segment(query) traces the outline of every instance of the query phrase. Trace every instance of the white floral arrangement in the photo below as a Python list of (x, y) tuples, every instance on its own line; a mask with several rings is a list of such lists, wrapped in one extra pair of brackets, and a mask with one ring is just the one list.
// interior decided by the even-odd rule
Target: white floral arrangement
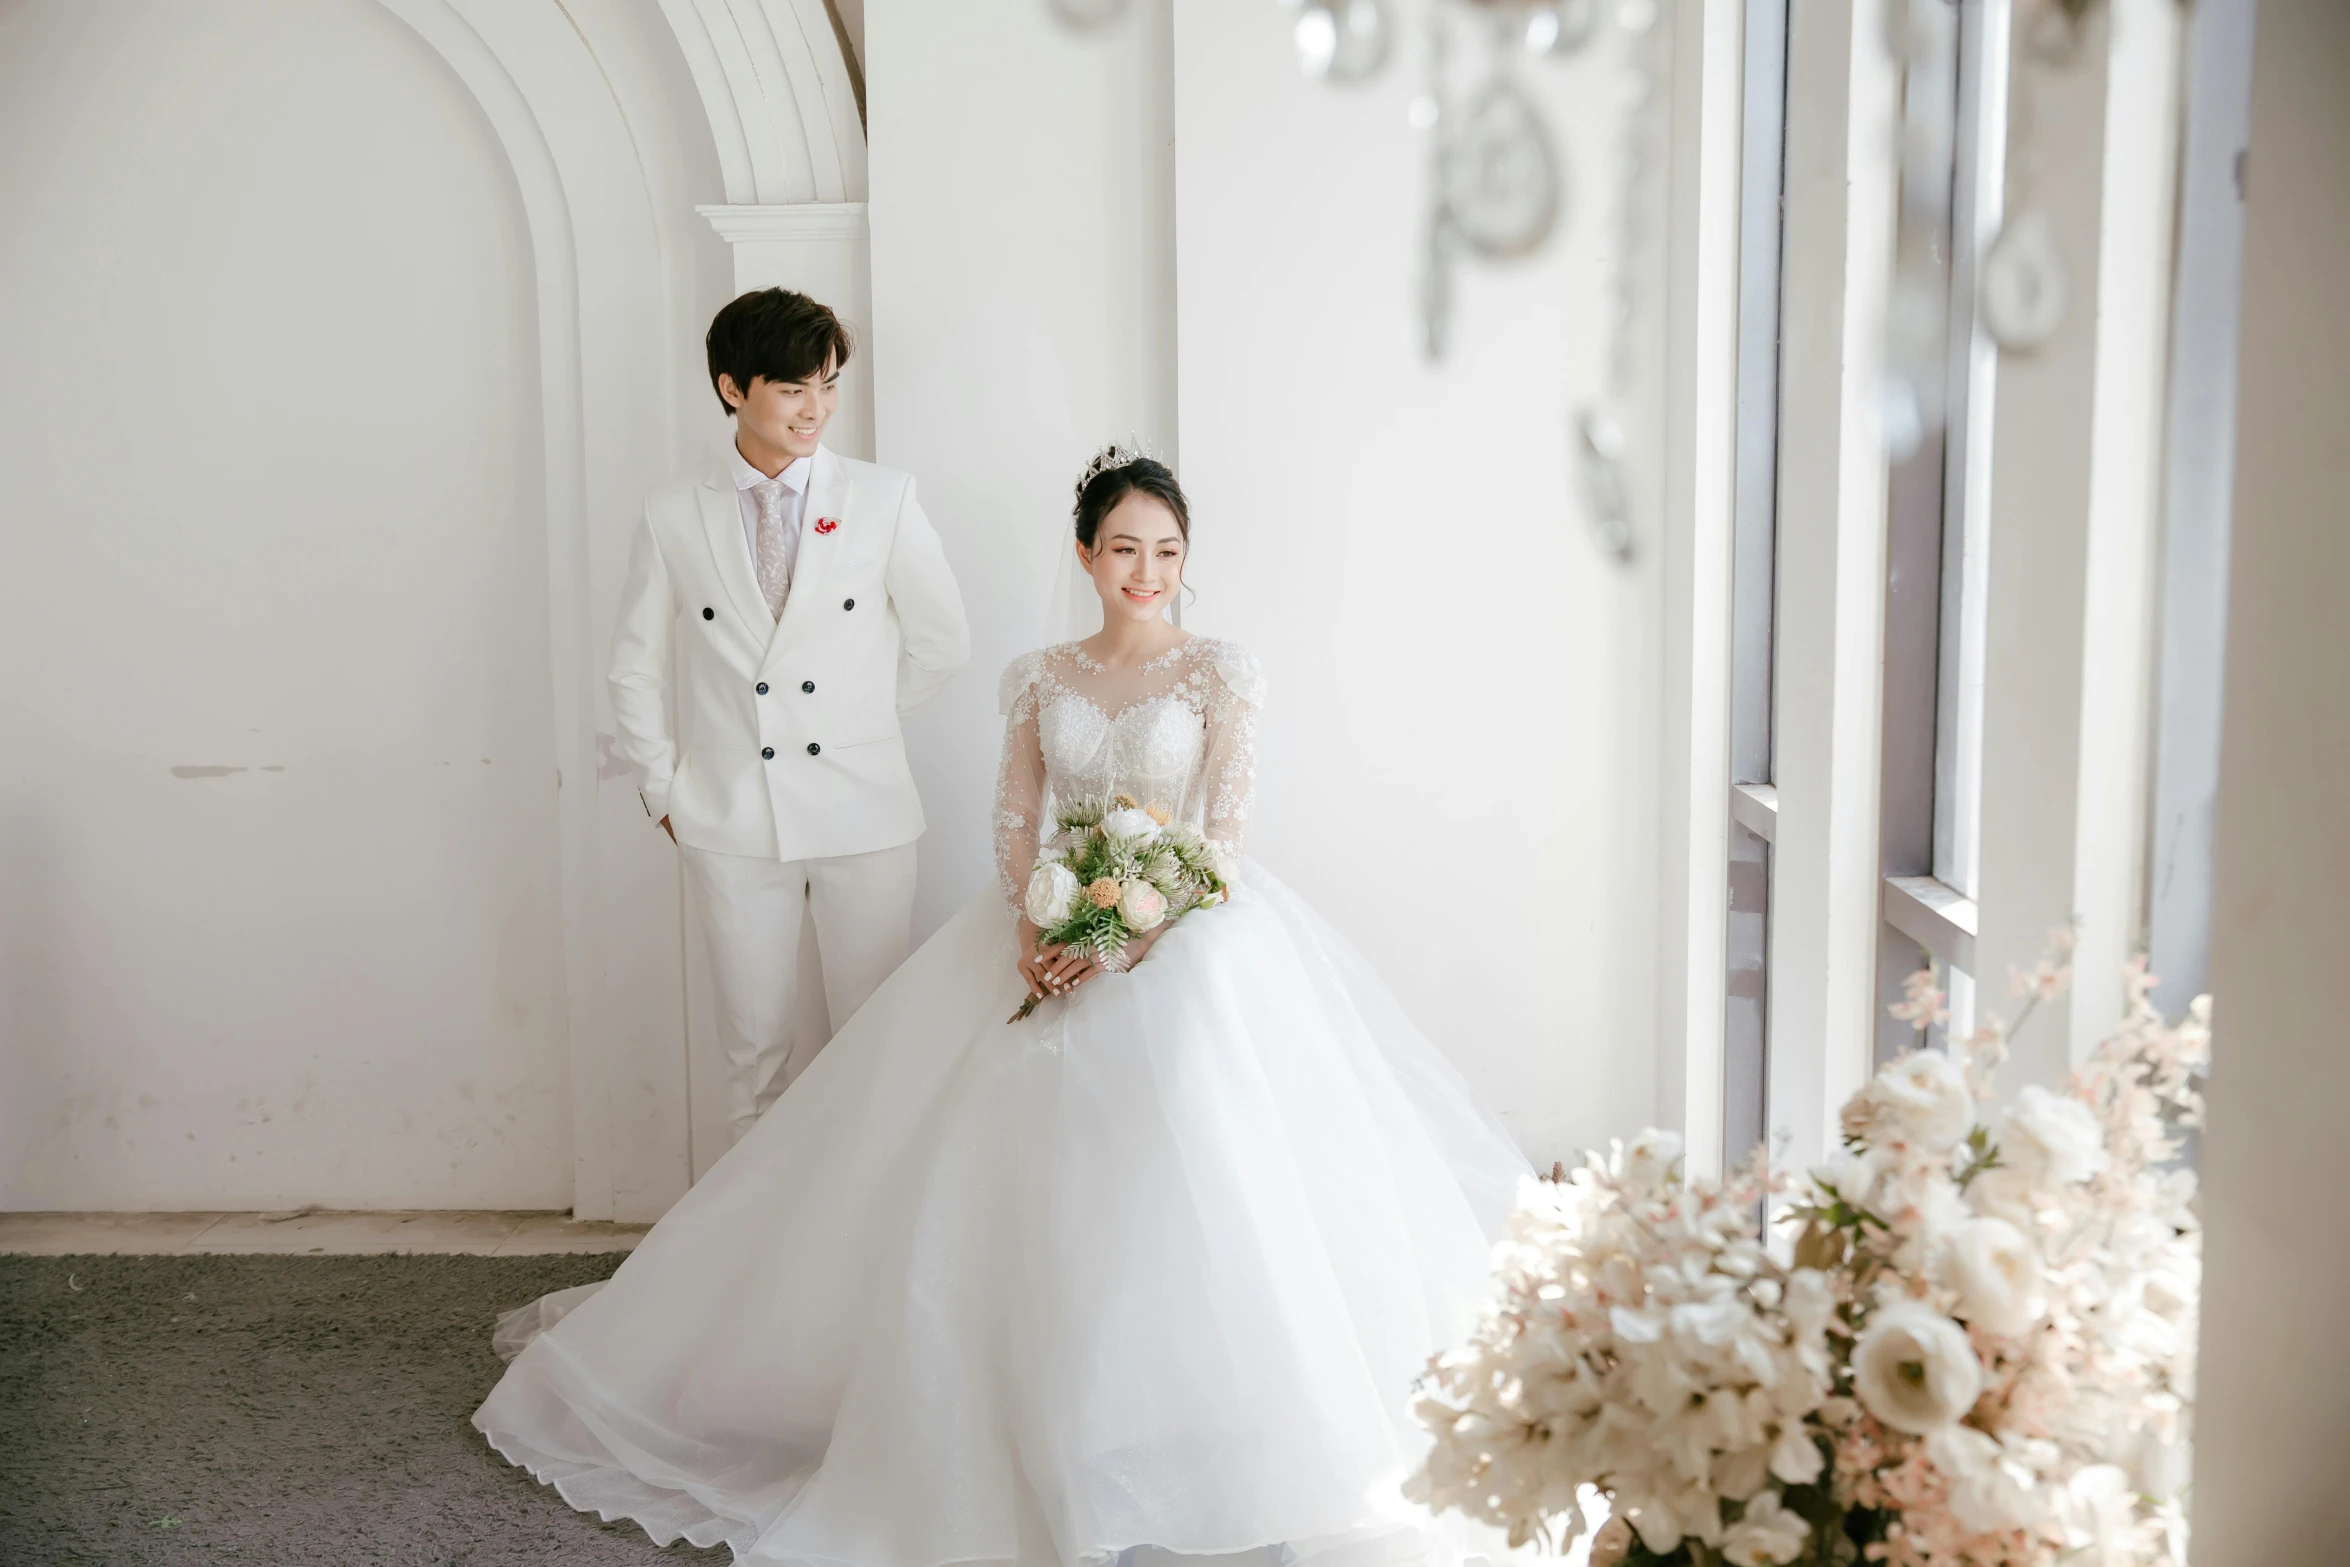
[[(1161, 807), (1140, 805), (1130, 794), (1076, 801), (1056, 808), (1054, 835), (1042, 844), (1024, 894), (1024, 908), (1043, 945), (1085, 948), (1103, 969), (1114, 972), (1126, 967), (1128, 942), (1192, 911), (1224, 901), (1230, 894), (1233, 865), (1230, 851)], [(1008, 1021), (1017, 1022), (1032, 1013), (1042, 1000), (1031, 995)]]
[[(1593, 1567), (1833, 1567), (1864, 1561), (1899, 1567), (2125, 1567), (2186, 1562), (2183, 1491), (2195, 1366), (2200, 1247), (2193, 1172), (2176, 1164), (2181, 1129), (2197, 1125), (2209, 1038), (2207, 997), (2174, 1026), (2153, 1007), (2144, 963), (2127, 968), (2125, 1022), (2057, 1091), (2024, 1087), (1993, 1132), (1981, 1119), (2013, 1031), (1993, 1022), (1947, 1054), (1924, 1047), (1890, 1064), (1842, 1110), (1843, 1151), (1801, 1182), (1771, 1174), (1761, 1155), (1720, 1183), (1686, 1176), (1677, 1137), (1656, 1131), (1525, 1188), (1497, 1254), (1498, 1289), (1470, 1343), (1431, 1362), (1415, 1407), (1435, 1440), (1410, 1488), (1417, 1500), (1507, 1529), (1512, 1544), (1569, 1542), (1590, 1531)], [(1948, 1019), (1931, 973), (1916, 976), (1896, 1013), (1921, 1031)], [(2036, 1005), (2062, 989), (2070, 943), (2018, 983)], [(1758, 1220), (1768, 1203), (1780, 1215), (1775, 1235)]]

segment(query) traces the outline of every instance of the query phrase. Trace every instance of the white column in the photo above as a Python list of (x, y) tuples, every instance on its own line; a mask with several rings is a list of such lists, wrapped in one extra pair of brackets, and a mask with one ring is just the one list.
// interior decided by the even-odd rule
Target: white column
[(2350, 618), (2342, 608), (2350, 555), (2343, 500), (2350, 482), (2350, 114), (2350, 9), (2333, 0), (2262, 0), (2258, 17), (2244, 237), (2240, 366), (2222, 758), (2218, 791), (2211, 977), (2217, 1008), (2211, 1105), (2203, 1152), (2207, 1246), (2193, 1504), (2197, 1564), (2336, 1563), (2350, 1558), (2350, 1513), (2342, 1492), (2350, 1461), (2350, 1360), (2333, 1347), (2350, 1285), (2350, 1229), (2341, 1212), (2350, 1181), (2350, 1143), (2341, 1126), (2350, 1080), (2341, 970), (2350, 945)]
[(2043, 346), (2000, 355), (1992, 441), (1977, 970), (1979, 1007), (2012, 1014), (2006, 975), (2037, 960), (2056, 928), (2078, 921), (2078, 979), (2070, 1005), (2046, 1010), (2019, 1038), (2009, 1085), (2055, 1079), (2118, 1019), (2118, 966), (2141, 936), (2152, 559), (2162, 419), (2178, 39), (2177, 8), (2167, 0), (2120, 0), (2088, 14), (2077, 61), (2055, 67), (2035, 41), (2050, 19), (2019, 11), (2011, 45), (2008, 222), (2036, 211), (2051, 225), (2064, 257), (2070, 303), (2065, 321)]
[(1742, 26), (1738, 0), (1708, 0), (1674, 16), (1668, 351), (1666, 510), (1660, 541), (1664, 632), (1662, 891), (1660, 895), (1658, 1121), (1683, 1131), (1694, 1170), (1716, 1170), (1722, 1145), (1729, 750), (1730, 599), (1738, 341)]
[(1887, 484), (1879, 417), (1879, 347), (1894, 239), (1896, 69), (1885, 47), (1882, 8), (1865, 0), (1797, 0), (1790, 13), (1775, 677), (1777, 824), (1773, 858), (1769, 990), (1769, 1127), (1797, 1166), (1817, 1159), (1830, 1144), (1835, 1109), (1865, 1078), (1870, 1064), (1878, 894), (1878, 748)]
[(778, 205), (711, 205), (697, 208), (733, 250), (736, 293), (779, 286), (806, 294), (831, 307), (853, 329), (859, 348), (844, 374), (841, 400), (826, 443), (843, 454), (871, 461), (875, 456), (870, 243), (865, 202), (812, 202)]

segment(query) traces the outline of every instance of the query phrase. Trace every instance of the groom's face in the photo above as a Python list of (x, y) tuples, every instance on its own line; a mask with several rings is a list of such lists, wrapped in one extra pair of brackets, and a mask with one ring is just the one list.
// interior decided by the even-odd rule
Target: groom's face
[[(736, 408), (739, 430), (762, 447), (791, 461), (813, 455), (839, 400), (839, 365), (829, 358), (821, 370), (802, 381), (777, 381), (755, 375), (747, 391), (727, 398)], [(722, 391), (734, 386), (730, 378), (722, 378)]]

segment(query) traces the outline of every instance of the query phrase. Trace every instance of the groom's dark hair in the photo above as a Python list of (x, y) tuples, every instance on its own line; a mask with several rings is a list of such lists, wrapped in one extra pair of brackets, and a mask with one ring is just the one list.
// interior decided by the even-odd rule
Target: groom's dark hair
[(779, 287), (745, 293), (722, 308), (713, 319), (706, 338), (708, 373), (722, 406), (730, 415), (734, 410), (717, 387), (721, 374), (729, 377), (745, 395), (756, 377), (778, 382), (806, 381), (820, 374), (828, 361), (844, 367), (853, 353), (854, 335), (830, 308), (802, 294)]

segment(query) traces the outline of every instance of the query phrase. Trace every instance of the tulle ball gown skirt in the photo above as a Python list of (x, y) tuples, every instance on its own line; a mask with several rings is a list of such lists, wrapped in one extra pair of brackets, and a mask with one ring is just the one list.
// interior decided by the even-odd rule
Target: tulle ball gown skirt
[(474, 1420), (493, 1445), (581, 1509), (639, 1521), (657, 1542), (728, 1543), (740, 1560), (862, 1567), (1104, 1563), (1131, 1550), (1150, 1560), (1257, 1553), (1350, 1566), (1458, 1558), (1461, 1543), (1401, 1500), (1396, 1487), (1423, 1451), (1408, 1415), (1409, 1388), (1430, 1354), (1467, 1334), (1486, 1286), (1491, 1241), (1527, 1167), (1505, 1134), (1330, 927), (1253, 864), (1235, 901), (1180, 921), (1131, 973), (1100, 977), (1017, 1024), (1013, 925), (993, 895), (968, 906), (886, 983), (755, 1128), (652, 1231), (608, 1283), (540, 1301), (501, 1327), (525, 1345)]

